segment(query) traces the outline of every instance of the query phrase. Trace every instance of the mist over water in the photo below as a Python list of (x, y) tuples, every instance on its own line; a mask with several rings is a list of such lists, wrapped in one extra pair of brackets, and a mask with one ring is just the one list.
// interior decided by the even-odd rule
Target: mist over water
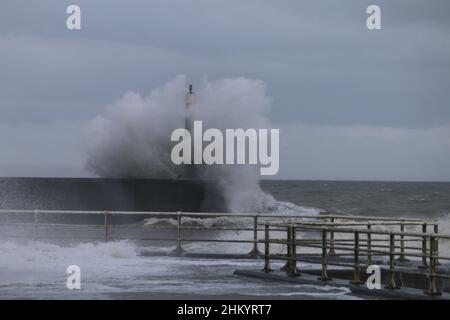
[[(170, 157), (171, 150), (175, 143), (170, 140), (172, 131), (178, 128), (184, 128), (184, 122), (188, 111), (185, 106), (185, 96), (189, 84), (184, 75), (179, 75), (171, 81), (145, 95), (132, 92), (128, 92), (105, 110), (104, 114), (97, 116), (91, 123), (88, 129), (89, 141), (87, 169), (101, 177), (130, 178), (162, 178), (173, 179), (181, 177), (183, 173), (183, 166), (173, 164)], [(249, 128), (271, 128), (267, 115), (272, 101), (266, 96), (266, 86), (263, 81), (244, 78), (210, 80), (204, 79), (199, 86), (193, 87), (198, 98), (190, 113), (191, 120), (203, 120), (203, 129), (216, 128), (221, 130), (241, 128), (245, 130)], [(228, 210), (232, 212), (265, 212), (276, 205), (274, 198), (261, 190), (258, 184), (259, 178), (259, 168), (255, 165), (202, 165), (197, 170), (197, 177), (206, 181), (212, 181), (222, 194)]]

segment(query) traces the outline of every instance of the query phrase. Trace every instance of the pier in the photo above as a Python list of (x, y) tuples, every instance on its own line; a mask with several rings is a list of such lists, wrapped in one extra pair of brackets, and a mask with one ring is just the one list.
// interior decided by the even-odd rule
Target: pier
[(101, 210), (130, 211), (162, 211), (223, 212), (225, 207), (222, 197), (216, 188), (214, 181), (204, 181), (193, 179), (134, 179), (126, 178), (122, 179), (108, 178), (8, 178), (0, 177), (0, 209), (10, 210), (15, 209), (67, 210), (78, 211)]
[[(161, 249), (144, 252), (143, 255), (170, 255), (214, 259), (259, 259), (264, 266), (259, 270), (240, 269), (235, 271), (236, 276), (257, 278), (267, 281), (285, 281), (305, 284), (347, 287), (355, 294), (364, 297), (408, 299), (449, 299), (450, 285), (449, 255), (439, 251), (439, 247), (450, 240), (450, 235), (440, 233), (437, 221), (414, 219), (402, 219), (328, 214), (314, 215), (281, 215), (180, 212), (112, 211), (34, 210), (0, 210), (0, 239), (27, 239), (63, 243), (70, 243), (74, 241), (105, 241), (130, 240)], [(366, 286), (367, 270), (371, 266), (375, 266), (381, 270), (381, 289), (370, 289)], [(190, 245), (198, 243), (218, 244), (224, 247), (207, 247), (201, 250)]]

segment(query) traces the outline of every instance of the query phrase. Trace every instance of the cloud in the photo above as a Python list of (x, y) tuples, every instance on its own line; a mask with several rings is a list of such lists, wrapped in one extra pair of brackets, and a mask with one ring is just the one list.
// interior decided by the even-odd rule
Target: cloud
[[(6, 165), (39, 163), (51, 166), (82, 163), (82, 151), (74, 148), (81, 143), (76, 128), (102, 112), (103, 108), (129, 90), (144, 93), (181, 73), (186, 74), (190, 82), (198, 84), (205, 75), (213, 79), (243, 77), (263, 80), (273, 101), (269, 118), (302, 135), (311, 137), (309, 141), (299, 138), (308, 154), (288, 150), (289, 160), (281, 169), (285, 177), (304, 177), (434, 179), (448, 179), (448, 159), (445, 128), (450, 122), (450, 109), (448, 105), (448, 89), (450, 85), (450, 2), (446, 0), (416, 0), (378, 1), (382, 9), (382, 31), (371, 32), (365, 27), (366, 7), (373, 1), (365, 0), (334, 1), (262, 0), (237, 1), (183, 0), (127, 1), (79, 0), (83, 19), (81, 31), (68, 31), (65, 26), (66, 8), (72, 1), (51, 1), (1, 0), (0, 8), (0, 125), (6, 138), (0, 138), (0, 164)], [(32, 141), (38, 138), (49, 139), (60, 152), (55, 159), (38, 151), (37, 145), (50, 152), (51, 148), (40, 141)], [(306, 161), (304, 167), (297, 167), (295, 163)]]
[[(435, 181), (450, 181), (450, 125), (425, 129), (407, 129), (388, 127), (360, 126), (318, 126), (301, 123), (279, 123), (272, 126), (280, 128), (280, 173), (272, 178), (287, 179), (396, 180)], [(90, 176), (91, 174), (84, 170), (86, 159), (86, 142), (85, 129), (89, 122), (81, 123), (54, 123), (50, 125), (27, 124), (23, 125), (0, 125), (0, 146), (7, 151), (0, 154), (0, 176)]]
[(280, 124), (281, 147), (280, 166), (279, 178), (291, 178), (292, 172), (296, 172), (295, 178), (310, 179), (373, 180), (450, 181), (450, 125), (446, 126), (424, 129), (407, 129), (387, 127), (359, 126), (317, 126), (300, 123), (293, 123), (286, 125)]
[(426, 0), (389, 2), (381, 0), (383, 28), (380, 32), (370, 32), (365, 28), (366, 8), (370, 1), (286, 1), (282, 5), (275, 1), (234, 1), (214, 2), (202, 0), (186, 1), (131, 1), (127, 2), (95, 1), (79, 1), (83, 14), (83, 30), (74, 32), (65, 28), (65, 8), (72, 2), (40, 0), (33, 2), (4, 0), (0, 12), (0, 42), (1, 60), (0, 89), (1, 121), (43, 121), (47, 118), (87, 118), (99, 113), (104, 105), (128, 90), (145, 91), (183, 72), (192, 80), (207, 75), (214, 78), (245, 76), (265, 80), (276, 104), (270, 116), (277, 121), (295, 120), (318, 125), (346, 125), (359, 124), (381, 126), (424, 127), (443, 125), (450, 120), (450, 110), (447, 106), (447, 89), (450, 84), (450, 23), (445, 14), (450, 8), (450, 2), (436, 0), (431, 7)]
[(49, 124), (24, 124), (16, 125), (0, 124), (0, 146), (2, 151), (0, 154), (0, 176), (84, 176), (88, 174), (83, 170), (83, 165), (86, 157), (84, 148), (85, 138), (83, 133), (85, 124), (74, 122), (69, 123), (65, 122), (57, 122)]

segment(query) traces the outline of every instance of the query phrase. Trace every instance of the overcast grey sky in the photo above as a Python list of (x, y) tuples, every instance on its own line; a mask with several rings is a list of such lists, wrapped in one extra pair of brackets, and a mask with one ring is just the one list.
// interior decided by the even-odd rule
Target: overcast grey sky
[[(382, 1), (349, 0), (343, 1), (301, 0), (177, 0), (140, 1), (84, 0), (59, 1), (45, 0), (0, 0), (0, 175), (81, 175), (85, 158), (82, 129), (87, 122), (103, 111), (104, 107), (129, 90), (144, 93), (182, 73), (197, 83), (206, 75), (211, 79), (240, 76), (265, 80), (273, 104), (269, 119), (281, 130), (281, 161), (279, 178), (337, 179), (438, 180), (450, 180), (450, 0), (408, 0)], [(382, 10), (382, 30), (370, 31), (366, 28), (366, 9), (369, 4), (379, 4)], [(76, 4), (82, 8), (82, 31), (66, 30), (66, 6)]]

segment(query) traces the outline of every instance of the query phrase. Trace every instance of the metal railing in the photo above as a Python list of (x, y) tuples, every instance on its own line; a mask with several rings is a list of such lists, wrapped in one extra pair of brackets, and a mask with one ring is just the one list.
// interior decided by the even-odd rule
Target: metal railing
[[(81, 240), (101, 240), (105, 241), (126, 239), (133, 240), (174, 242), (176, 246), (174, 251), (179, 253), (183, 252), (183, 242), (212, 242), (235, 243), (247, 243), (253, 245), (250, 254), (255, 257), (261, 255), (258, 249), (260, 234), (265, 231), (264, 224), (268, 222), (272, 223), (276, 221), (282, 223), (300, 223), (304, 226), (317, 226), (319, 222), (320, 226), (349, 227), (358, 227), (365, 226), (369, 229), (373, 227), (384, 227), (397, 228), (403, 232), (405, 227), (422, 228), (422, 232), (426, 232), (428, 226), (433, 226), (436, 234), (438, 229), (437, 223), (416, 219), (399, 219), (384, 217), (351, 216), (330, 214), (308, 215), (241, 214), (217, 213), (175, 212), (96, 211), (95, 211), (40, 210), (0, 210), (0, 226), (32, 228), (32, 238), (36, 240), (46, 238), (68, 238), (69, 234), (64, 233), (61, 235), (41, 234), (40, 230), (44, 228), (82, 229), (91, 228), (101, 228), (101, 239), (98, 231), (96, 236), (71, 236)], [(124, 237), (116, 236), (113, 231), (135, 228), (149, 230), (175, 229), (175, 236), (149, 237), (145, 234), (138, 237), (128, 236)], [(225, 231), (242, 232), (237, 239), (221, 239), (216, 236), (194, 238), (184, 236), (187, 230), (195, 231), (196, 235), (206, 231)], [(187, 218), (196, 218), (201, 220), (215, 218), (224, 218), (230, 222), (240, 222), (239, 226), (216, 226), (194, 225), (186, 223)], [(128, 218), (139, 217), (140, 222), (144, 219), (153, 218), (170, 220), (170, 225), (126, 223), (115, 223), (114, 218)], [(331, 230), (327, 233), (330, 237), (329, 244), (329, 255), (335, 255), (337, 240), (335, 241), (334, 231)], [(94, 222), (86, 223), (81, 223), (86, 216), (98, 218)], [(402, 258), (406, 257), (404, 253), (406, 240), (402, 238)], [(19, 215), (25, 215), (25, 222), (15, 219)], [(61, 219), (65, 217), (77, 217), (69, 222)], [(21, 237), (21, 235), (15, 234), (9, 237)], [(318, 242), (314, 239), (309, 239), (311, 243)], [(30, 233), (26, 233), (23, 237), (30, 237)], [(54, 219), (47, 219), (50, 215)], [(308, 242), (308, 238), (302, 241)]]
[[(286, 271), (289, 276), (295, 277), (300, 272), (296, 263), (313, 255), (309, 253), (299, 254), (298, 250), (304, 248), (311, 248), (321, 251), (315, 256), (319, 256), (322, 267), (320, 280), (325, 281), (331, 280), (328, 274), (328, 265), (333, 265), (353, 268), (353, 275), (352, 284), (358, 285), (364, 283), (361, 279), (361, 271), (362, 257), (365, 257), (366, 267), (372, 265), (374, 256), (386, 259), (377, 262), (381, 267), (388, 271), (389, 278), (386, 288), (391, 289), (399, 288), (395, 281), (395, 275), (397, 271), (396, 265), (397, 261), (403, 262), (417, 259), (420, 271), (408, 270), (408, 273), (423, 275), (429, 277), (429, 285), (426, 293), (432, 295), (441, 295), (435, 282), (439, 278), (450, 279), (450, 274), (438, 271), (439, 260), (450, 260), (450, 257), (439, 253), (438, 244), (439, 240), (450, 240), (450, 235), (443, 235), (438, 233), (438, 224), (434, 222), (420, 222), (421, 232), (405, 231), (406, 226), (417, 226), (418, 221), (411, 221), (401, 220), (398, 225), (400, 230), (372, 230), (375, 224), (371, 221), (364, 224), (354, 223), (342, 224), (321, 222), (279, 223), (265, 223), (265, 234), (263, 242), (265, 247), (264, 261), (264, 272), (271, 272), (270, 260), (287, 260), (286, 265), (281, 269)], [(286, 245), (286, 254), (272, 254), (270, 248), (271, 244)], [(312, 232), (321, 234), (320, 239), (305, 239), (305, 235)], [(284, 229), (285, 238), (273, 238), (270, 233), (275, 231), (280, 236), (280, 229)], [(329, 260), (332, 256), (343, 257), (350, 257), (354, 260), (348, 263), (342, 259)], [(428, 232), (429, 225), (433, 228), (433, 233)], [(411, 245), (405, 243), (417, 243), (417, 246)]]
[[(375, 258), (385, 258), (381, 263), (383, 268), (389, 272), (388, 288), (393, 289), (398, 287), (395, 282), (396, 262), (416, 260), (420, 269), (417, 273), (429, 276), (429, 287), (427, 292), (432, 295), (440, 294), (436, 284), (436, 278), (450, 278), (448, 274), (438, 272), (439, 260), (450, 260), (448, 256), (439, 254), (439, 240), (450, 240), (450, 236), (439, 234), (438, 222), (416, 219), (400, 219), (384, 217), (351, 216), (330, 214), (310, 215), (238, 214), (222, 213), (102, 211), (30, 210), (0, 210), (0, 237), (4, 236), (2, 227), (23, 228), (27, 231), (21, 234), (15, 233), (6, 237), (27, 237), (36, 240), (57, 238), (106, 241), (119, 240), (166, 241), (175, 243), (174, 254), (180, 254), (185, 252), (184, 244), (195, 242), (238, 243), (249, 244), (252, 248), (248, 253), (249, 257), (264, 257), (264, 271), (270, 272), (270, 260), (286, 260), (286, 265), (282, 268), (291, 276), (296, 276), (300, 271), (297, 264), (304, 257), (315, 256), (321, 265), (321, 281), (329, 281), (328, 264), (353, 268), (353, 284), (361, 284), (361, 265), (370, 266)], [(72, 235), (64, 230), (82, 230), (94, 228), (100, 231), (93, 236)], [(232, 225), (215, 223), (209, 225), (189, 223), (193, 218), (203, 222), (209, 219), (220, 219), (223, 218)], [(116, 235), (117, 230), (138, 229), (144, 232), (133, 236), (125, 236)], [(216, 232), (230, 232), (238, 232), (234, 239), (218, 237)], [(272, 243), (285, 248), (286, 253), (274, 253), (269, 249)], [(62, 235), (43, 233), (43, 229), (63, 229)], [(158, 235), (149, 237), (149, 230), (163, 232), (164, 236)], [(349, 257), (353, 260), (348, 262), (330, 257)], [(264, 244), (264, 253), (260, 253), (258, 246)], [(314, 251), (307, 253), (298, 252), (306, 248)], [(215, 231), (202, 237), (201, 233), (206, 231)], [(148, 218), (156, 218), (155, 223), (149, 223)], [(166, 234), (167, 230), (173, 230), (172, 234)], [(168, 224), (156, 223), (165, 220)]]

